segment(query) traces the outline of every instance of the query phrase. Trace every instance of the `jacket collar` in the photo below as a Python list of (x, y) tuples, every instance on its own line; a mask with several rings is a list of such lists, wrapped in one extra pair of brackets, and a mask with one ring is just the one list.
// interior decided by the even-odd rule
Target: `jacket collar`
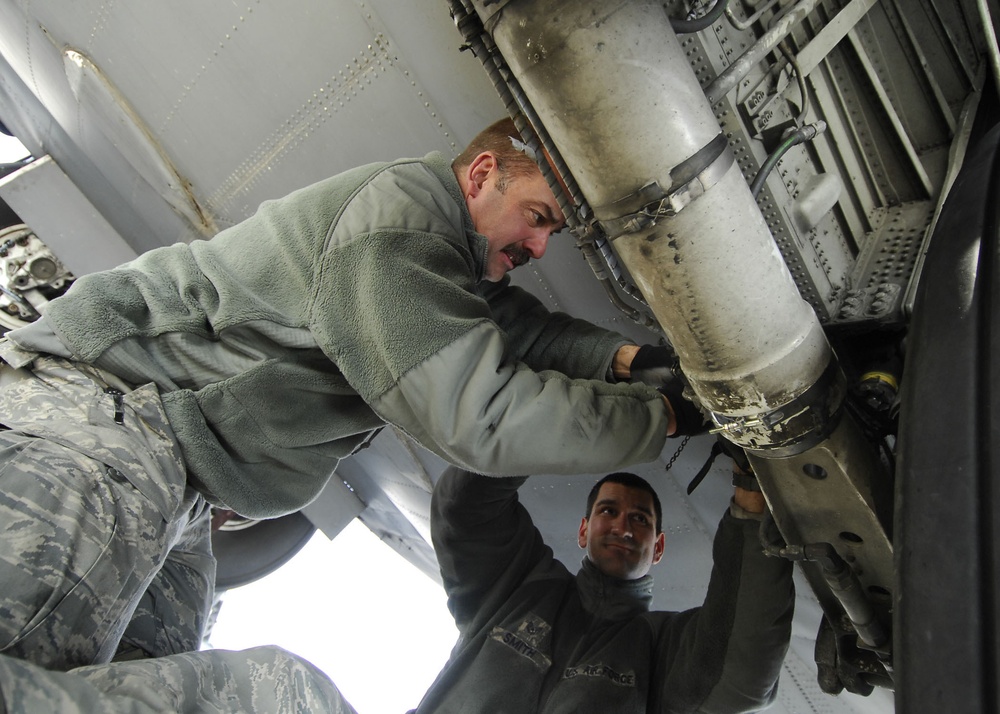
[(424, 157), (423, 161), (431, 169), (448, 191), (459, 207), (462, 215), (463, 226), (473, 260), (476, 282), (482, 282), (485, 276), (488, 245), (488, 239), (483, 234), (476, 232), (465, 198), (450, 163), (441, 152), (431, 152)]
[(601, 572), (586, 556), (576, 577), (576, 582), (583, 606), (590, 613), (605, 619), (616, 620), (625, 619), (649, 611), (653, 597), (653, 577), (648, 575), (636, 580), (624, 580), (608, 576)]

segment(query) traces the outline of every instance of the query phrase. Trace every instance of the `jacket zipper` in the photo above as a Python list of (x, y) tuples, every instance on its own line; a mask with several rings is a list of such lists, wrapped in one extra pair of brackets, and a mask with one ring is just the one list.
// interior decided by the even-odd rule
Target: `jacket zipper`
[(120, 390), (110, 387), (104, 389), (104, 392), (112, 396), (114, 407), (113, 420), (120, 425), (124, 425), (124, 393)]

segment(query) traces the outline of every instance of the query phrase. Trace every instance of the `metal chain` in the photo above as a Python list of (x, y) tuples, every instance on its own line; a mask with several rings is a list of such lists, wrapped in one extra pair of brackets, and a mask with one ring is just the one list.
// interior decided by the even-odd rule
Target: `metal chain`
[(691, 438), (691, 435), (686, 435), (672, 456), (667, 463), (665, 468), (666, 472), (670, 470), (681, 453)]

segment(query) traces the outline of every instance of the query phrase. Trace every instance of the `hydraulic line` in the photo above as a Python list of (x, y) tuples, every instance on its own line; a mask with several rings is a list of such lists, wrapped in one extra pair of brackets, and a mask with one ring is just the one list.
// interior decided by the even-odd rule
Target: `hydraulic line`
[(763, 6), (758, 9), (754, 14), (743, 21), (738, 20), (730, 7), (727, 7), (725, 13), (727, 19), (734, 28), (741, 31), (747, 30), (764, 15), (764, 13), (771, 9), (780, 0), (768, 0)]
[(990, 65), (993, 75), (994, 82), (1000, 87), (1000, 50), (987, 0), (977, 0), (976, 4), (981, 20), (981, 25), (990, 61)]
[(805, 77), (797, 60), (790, 50), (787, 41), (782, 41), (779, 45), (779, 49), (784, 56), (795, 75), (797, 85), (801, 94), (800, 110), (795, 120), (795, 124), (800, 127), (804, 125), (805, 121), (805, 117), (809, 108), (809, 97)]
[(751, 193), (753, 197), (757, 198), (767, 177), (781, 159), (792, 147), (813, 139), (818, 135), (826, 130), (827, 124), (821, 120), (817, 122), (791, 131), (767, 158), (755, 177), (751, 185)]
[(743, 78), (769, 53), (803, 20), (812, 12), (819, 0), (802, 0), (779, 20), (749, 48), (728, 67), (706, 88), (705, 92), (710, 104), (715, 105), (741, 82)]
[[(566, 165), (517, 81), (507, 66), (489, 34), (485, 33), (478, 15), (461, 0), (449, 0), (454, 21), (476, 57), (480, 59), (493, 85), (522, 136), (536, 153), (542, 148), (549, 161), (539, 162), (542, 173), (557, 199), (569, 227), (577, 236), (577, 245), (614, 306), (635, 322), (645, 327), (658, 328), (655, 319), (647, 312), (630, 305), (621, 298), (612, 285), (612, 280), (622, 292), (641, 306), (646, 307), (646, 301), (635, 285), (626, 280), (624, 271), (606, 238), (584, 221), (592, 212)], [(720, 0), (716, 5), (724, 5), (729, 0)]]
[(726, 10), (728, 5), (728, 0), (716, 0), (711, 9), (705, 14), (699, 17), (692, 19), (675, 19), (671, 18), (670, 23), (674, 31), (678, 34), (689, 34), (698, 32), (709, 27), (721, 17)]
[(773, 520), (767, 518), (760, 529), (760, 542), (766, 555), (783, 558), (792, 561), (810, 561), (818, 564), (824, 579), (840, 603), (859, 636), (868, 646), (875, 648), (883, 647), (889, 639), (885, 629), (878, 620), (859, 580), (847, 563), (830, 543), (822, 542), (803, 545), (786, 545), (768, 536), (773, 529)]

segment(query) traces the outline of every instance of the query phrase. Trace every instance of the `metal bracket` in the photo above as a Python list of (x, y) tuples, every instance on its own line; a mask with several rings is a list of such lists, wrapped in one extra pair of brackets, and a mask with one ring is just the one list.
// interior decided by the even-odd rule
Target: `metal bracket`
[(649, 183), (617, 202), (634, 202), (637, 197), (642, 203), (642, 208), (635, 212), (617, 218), (598, 222), (606, 234), (613, 239), (623, 234), (634, 233), (654, 225), (661, 219), (675, 215), (721, 180), (736, 160), (724, 135), (720, 133), (704, 147), (670, 171), (671, 187), (665, 192), (655, 180)]

